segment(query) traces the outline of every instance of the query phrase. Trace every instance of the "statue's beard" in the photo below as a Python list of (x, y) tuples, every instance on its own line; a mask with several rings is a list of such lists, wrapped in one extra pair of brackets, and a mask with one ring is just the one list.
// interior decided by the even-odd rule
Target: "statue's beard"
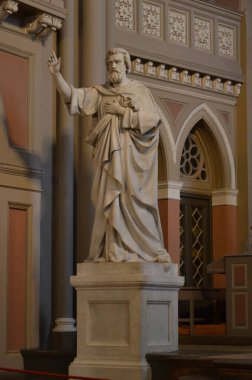
[(108, 75), (110, 83), (113, 83), (117, 84), (122, 82), (123, 76), (122, 72), (112, 71), (113, 72), (109, 72)]

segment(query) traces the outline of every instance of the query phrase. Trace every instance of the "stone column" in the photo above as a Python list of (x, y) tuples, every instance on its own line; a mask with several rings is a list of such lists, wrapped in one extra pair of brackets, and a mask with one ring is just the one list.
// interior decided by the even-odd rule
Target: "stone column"
[(115, 1), (113, 0), (106, 0), (106, 49), (107, 51), (110, 49), (115, 47)]
[[(106, 46), (106, 1), (102, 0), (86, 0), (80, 2), (80, 15), (81, 19), (80, 26), (80, 44), (79, 48), (80, 58), (80, 85), (86, 87), (105, 82), (106, 76), (105, 62)], [(82, 116), (79, 120), (78, 140), (79, 144), (78, 164), (77, 201), (77, 259), (80, 263), (88, 256), (92, 229), (93, 221), (93, 216), (94, 210), (91, 201), (91, 190), (93, 174), (92, 173), (92, 147), (84, 142), (85, 141), (91, 122), (91, 118)]]
[[(53, 343), (59, 349), (71, 349), (70, 340), (72, 343), (72, 337), (76, 329), (74, 325), (73, 312), (73, 292), (69, 282), (69, 279), (73, 272), (73, 210), (74, 206), (73, 197), (73, 188), (74, 180), (73, 176), (74, 162), (74, 130), (73, 132), (74, 122), (73, 117), (69, 116), (63, 103), (59, 98), (58, 107), (57, 144), (57, 162), (56, 171), (57, 175), (56, 200), (56, 226), (55, 230), (56, 234), (55, 269), (55, 326), (53, 332), (58, 334), (53, 334)], [(74, 83), (74, 2), (71, 0), (66, 0), (65, 5), (68, 11), (67, 17), (64, 22), (62, 31), (60, 33), (59, 49), (58, 56), (62, 56), (61, 73), (68, 83)]]

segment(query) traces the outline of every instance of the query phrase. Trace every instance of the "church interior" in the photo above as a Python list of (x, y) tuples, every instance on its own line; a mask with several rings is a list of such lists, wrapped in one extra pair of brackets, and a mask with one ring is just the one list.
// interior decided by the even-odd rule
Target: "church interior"
[(158, 153), (158, 203), (165, 246), (185, 282), (178, 292), (178, 312), (176, 324), (178, 339), (178, 352), (147, 353), (146, 359), (152, 371), (152, 380), (252, 379), (252, 282), (250, 275), (252, 268), (252, 112), (251, 104), (252, 92), (252, 2), (248, 0), (0, 0), (0, 248), (0, 379), (55, 379), (50, 377), (8, 372), (7, 369), (43, 371), (67, 374), (68, 367), (76, 355), (76, 303), (76, 294), (69, 277), (76, 275), (77, 264), (82, 263), (88, 256), (94, 211), (90, 198), (93, 174), (91, 145), (84, 143), (93, 120), (88, 116), (70, 116), (57, 91), (46, 62), (53, 51), (61, 58), (61, 73), (75, 87), (89, 87), (106, 82), (105, 52), (114, 47), (125, 48), (130, 53), (131, 67), (128, 77), (146, 86), (152, 94), (161, 120)]

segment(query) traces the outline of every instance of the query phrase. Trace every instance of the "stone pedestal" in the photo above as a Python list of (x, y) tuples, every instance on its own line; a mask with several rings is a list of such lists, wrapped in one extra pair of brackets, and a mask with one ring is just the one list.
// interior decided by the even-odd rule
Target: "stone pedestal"
[(77, 356), (70, 366), (69, 374), (115, 380), (147, 380), (151, 379), (150, 368), (145, 358), (146, 353), (176, 351), (178, 347), (178, 290), (183, 284), (184, 278), (177, 275), (177, 264), (147, 263), (84, 263), (78, 265), (78, 271), (76, 276), (71, 277), (71, 284), (77, 289)]

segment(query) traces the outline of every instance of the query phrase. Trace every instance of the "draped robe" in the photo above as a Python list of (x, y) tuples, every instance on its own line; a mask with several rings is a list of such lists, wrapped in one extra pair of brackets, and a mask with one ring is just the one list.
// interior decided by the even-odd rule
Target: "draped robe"
[[(115, 88), (108, 84), (88, 88), (72, 89), (71, 103), (67, 106), (72, 115), (79, 113), (87, 115), (96, 115), (98, 119), (96, 126), (91, 130), (86, 141), (93, 146), (94, 178), (92, 190), (92, 200), (95, 206), (95, 214), (89, 256), (89, 261), (158, 261), (167, 262), (171, 260), (163, 245), (163, 239), (157, 203), (157, 187), (158, 159), (157, 155), (159, 136), (159, 118), (152, 95), (146, 87), (133, 80), (128, 80), (126, 86)], [(105, 112), (104, 106), (105, 102), (117, 102), (125, 108), (124, 115), (113, 115)]]

